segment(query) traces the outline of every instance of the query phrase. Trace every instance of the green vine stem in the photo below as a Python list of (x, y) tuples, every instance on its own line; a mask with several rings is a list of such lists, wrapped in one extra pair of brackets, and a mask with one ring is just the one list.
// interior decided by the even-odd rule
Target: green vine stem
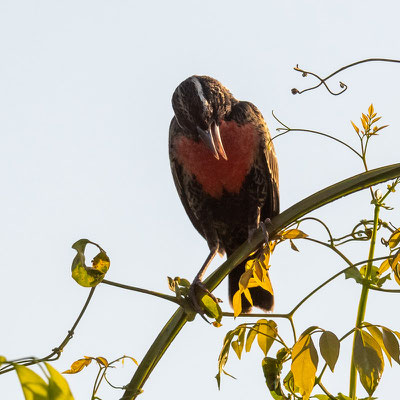
[[(366, 275), (367, 282), (370, 279), (371, 275), (373, 261), (376, 242), (376, 238), (379, 218), (380, 207), (381, 207), (380, 203), (376, 203), (374, 210), (374, 220), (370, 245), (368, 259)], [(356, 328), (360, 327), (364, 320), (365, 316), (368, 297), (369, 289), (369, 282), (363, 284), (358, 307), (356, 322)], [(354, 334), (351, 360), (350, 373), (350, 383), (349, 396), (352, 400), (356, 400), (357, 372), (356, 367), (354, 361), (354, 356), (355, 342), (356, 334)]]
[[(324, 189), (310, 196), (294, 205), (272, 219), (272, 224), (266, 227), (271, 238), (286, 226), (307, 214), (337, 199), (355, 192), (400, 176), (400, 162), (359, 174)], [(189, 319), (181, 306), (170, 319), (161, 331), (146, 354), (128, 385), (121, 400), (128, 400), (135, 399), (141, 392), (143, 386), (160, 359), (176, 336)], [(205, 284), (210, 291), (214, 290), (231, 271), (264, 241), (264, 235), (260, 230), (254, 236), (251, 242), (246, 242), (235, 251), (229, 259), (225, 262), (204, 281)]]

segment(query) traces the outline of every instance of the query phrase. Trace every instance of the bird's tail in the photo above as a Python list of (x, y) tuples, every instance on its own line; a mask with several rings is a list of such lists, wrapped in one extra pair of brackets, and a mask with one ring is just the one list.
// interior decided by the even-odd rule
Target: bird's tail
[[(255, 306), (265, 311), (272, 311), (274, 304), (274, 299), (273, 295), (269, 292), (260, 287), (249, 288), (254, 307)], [(229, 275), (229, 301), (232, 306), (233, 296), (237, 291), (239, 287), (239, 280), (241, 276), (245, 271), (245, 265), (248, 260), (246, 259), (236, 267)], [(244, 295), (242, 293), (242, 313), (249, 313), (253, 307), (251, 305)]]

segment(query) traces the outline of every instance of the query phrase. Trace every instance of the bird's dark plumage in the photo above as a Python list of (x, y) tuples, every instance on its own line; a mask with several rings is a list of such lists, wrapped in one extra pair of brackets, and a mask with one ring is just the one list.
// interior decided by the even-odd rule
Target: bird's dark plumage
[[(276, 156), (269, 132), (262, 115), (253, 104), (235, 99), (230, 92), (215, 79), (205, 76), (192, 76), (181, 83), (174, 92), (172, 102), (175, 115), (171, 121), (169, 137), (169, 150), (172, 173), (179, 196), (192, 223), (201, 235), (206, 239), (211, 252), (227, 253), (228, 258), (248, 237), (249, 233), (258, 227), (258, 221), (273, 217), (279, 213), (278, 169)], [(273, 306), (273, 296), (261, 288), (250, 289), (254, 305), (269, 311)], [(238, 289), (239, 278), (245, 269), (245, 262), (236, 267), (229, 275), (229, 296), (231, 301), (234, 294)], [(242, 296), (243, 313), (251, 309), (250, 303)]]

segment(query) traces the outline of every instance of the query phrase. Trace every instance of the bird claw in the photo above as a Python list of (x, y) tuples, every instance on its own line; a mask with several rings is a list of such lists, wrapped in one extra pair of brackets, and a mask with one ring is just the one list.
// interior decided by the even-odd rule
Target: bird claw
[(269, 242), (269, 236), (266, 225), (267, 226), (272, 224), (270, 218), (268, 218), (264, 221), (261, 221), (257, 223), (257, 226), (253, 228), (249, 228), (248, 240), (249, 244), (252, 240), (255, 234), (258, 230), (260, 227), (261, 229), (263, 234), (264, 240), (263, 242), (266, 244), (270, 243)]
[(201, 317), (205, 321), (210, 324), (210, 322), (205, 316), (205, 312), (200, 303), (197, 297), (202, 293), (211, 297), (214, 302), (217, 303), (222, 302), (222, 300), (216, 297), (211, 293), (200, 279), (195, 279), (192, 283), (189, 289), (189, 298), (192, 304), (193, 308)]

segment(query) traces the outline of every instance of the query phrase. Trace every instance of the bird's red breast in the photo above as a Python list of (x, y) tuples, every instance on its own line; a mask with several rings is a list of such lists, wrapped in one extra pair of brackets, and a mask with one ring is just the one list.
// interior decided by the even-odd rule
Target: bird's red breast
[(222, 141), (228, 160), (221, 158), (218, 161), (202, 141), (196, 142), (183, 135), (178, 136), (174, 144), (176, 151), (177, 160), (184, 168), (187, 173), (193, 174), (202, 186), (204, 191), (214, 198), (220, 198), (224, 191), (231, 193), (239, 193), (244, 180), (250, 169), (255, 156), (258, 152), (260, 140), (259, 135), (252, 124), (239, 125), (233, 121), (222, 121), (220, 125), (220, 133)]

